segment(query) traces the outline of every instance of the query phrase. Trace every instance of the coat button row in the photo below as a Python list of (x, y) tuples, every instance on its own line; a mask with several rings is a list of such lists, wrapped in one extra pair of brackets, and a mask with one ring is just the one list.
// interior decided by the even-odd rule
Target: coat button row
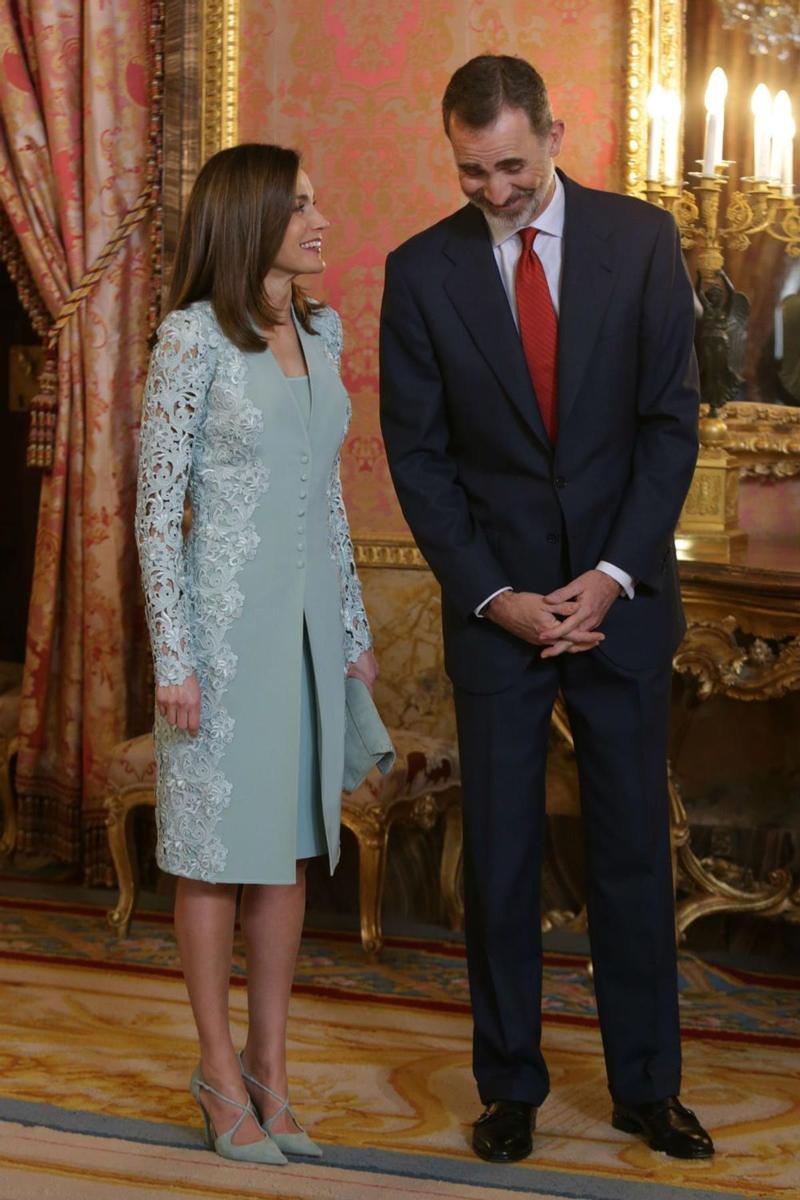
[(309, 462), (309, 458), (308, 454), (303, 454), (300, 459), (301, 463), (306, 464)]

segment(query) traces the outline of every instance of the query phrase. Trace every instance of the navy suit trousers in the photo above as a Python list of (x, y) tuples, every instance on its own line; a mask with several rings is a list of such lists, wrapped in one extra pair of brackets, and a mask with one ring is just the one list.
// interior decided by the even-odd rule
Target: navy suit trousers
[(671, 682), (670, 664), (644, 671), (625, 671), (594, 650), (543, 661), (538, 654), (507, 690), (486, 695), (455, 689), (463, 784), (465, 906), (469, 975), (474, 1018), (474, 1071), (482, 1101), (505, 1099), (541, 1104), (550, 1086), (541, 1046), (542, 954), (540, 911), (540, 884), (544, 837), (546, 759), (552, 706), (560, 689), (569, 714), (577, 758), (588, 878), (588, 907), (594, 978), (610, 1092), (615, 1100), (633, 1105), (679, 1093), (681, 1060), (677, 992), (677, 969), (666, 762)]

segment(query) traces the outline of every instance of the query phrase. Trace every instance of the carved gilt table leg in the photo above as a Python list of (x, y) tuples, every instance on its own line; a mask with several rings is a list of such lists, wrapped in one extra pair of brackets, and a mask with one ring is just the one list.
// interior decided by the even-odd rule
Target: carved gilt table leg
[(460, 788), (456, 788), (442, 800), (445, 824), (440, 871), (440, 887), (451, 930), (462, 931), (464, 922), (464, 905), (460, 881), (463, 857), (463, 836)]
[[(800, 637), (784, 637), (772, 643), (758, 637), (741, 642), (737, 636), (737, 621), (732, 615), (719, 620), (699, 620), (690, 623), (685, 640), (675, 656), (674, 667), (678, 673), (692, 677), (696, 685), (698, 702), (703, 702), (716, 693), (741, 701), (758, 701), (779, 697), (800, 686)], [(739, 865), (718, 859), (699, 859), (692, 850), (687, 815), (677, 787), (671, 781), (670, 794), (673, 847), (677, 868), (677, 882), (690, 893), (677, 904), (677, 927), (679, 936), (683, 935), (693, 922), (706, 915), (725, 912), (748, 913), (772, 916), (790, 911), (796, 906), (790, 894), (794, 882), (787, 870), (773, 870), (765, 881), (752, 881)]]
[[(676, 926), (679, 939), (691, 925), (703, 916), (723, 912), (746, 912), (764, 915), (774, 915), (780, 912), (786, 901), (792, 885), (792, 878), (787, 870), (773, 870), (765, 881), (745, 885), (744, 872), (734, 864), (698, 859), (691, 846), (688, 818), (678, 788), (670, 782), (671, 821), (676, 881), (689, 889), (690, 894), (676, 905)], [(722, 876), (722, 871), (730, 877), (726, 880)]]

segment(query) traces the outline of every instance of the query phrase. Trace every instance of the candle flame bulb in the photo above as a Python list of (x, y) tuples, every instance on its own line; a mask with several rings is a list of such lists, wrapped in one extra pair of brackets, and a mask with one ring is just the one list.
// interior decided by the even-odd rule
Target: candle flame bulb
[(708, 113), (721, 114), (728, 91), (728, 83), (726, 74), (722, 68), (717, 67), (711, 72), (705, 95), (705, 106)]
[(754, 90), (751, 101), (751, 109), (754, 121), (754, 162), (753, 177), (758, 180), (768, 180), (770, 171), (770, 127), (772, 115), (772, 99), (770, 91), (762, 82)]
[(728, 89), (727, 75), (718, 67), (712, 71), (705, 94), (706, 122), (702, 172), (705, 177), (714, 177), (716, 173), (716, 166), (724, 161), (723, 152), (724, 108)]
[(769, 171), (769, 178), (775, 182), (781, 182), (784, 172), (784, 166), (787, 144), (791, 144), (792, 107), (790, 98), (786, 90), (781, 90), (776, 95), (773, 102), (770, 123), (771, 149)]
[(768, 88), (764, 83), (760, 83), (754, 91), (751, 101), (751, 110), (754, 115), (762, 116), (763, 115), (770, 116), (772, 111), (772, 99), (771, 94)]

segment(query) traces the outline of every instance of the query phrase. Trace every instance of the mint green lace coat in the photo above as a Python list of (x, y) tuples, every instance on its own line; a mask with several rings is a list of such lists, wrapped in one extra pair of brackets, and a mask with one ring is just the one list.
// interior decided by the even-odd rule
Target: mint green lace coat
[[(200, 731), (196, 739), (172, 727), (156, 712), (158, 863), (168, 873), (213, 882), (292, 883), (295, 877), (303, 624), (307, 625), (317, 691), (322, 800), (331, 872), (339, 858), (340, 795), (343, 770), (345, 667), (371, 645), (341, 490), (338, 455), (350, 418), (350, 403), (339, 377), (342, 337), (339, 316), (329, 308), (314, 316), (315, 336), (297, 326), (309, 371), (312, 399), (311, 423), (303, 423), (291, 389), (271, 353), (243, 354), (222, 334), (208, 301), (168, 315), (161, 325), (147, 380), (142, 421), (136, 527), (157, 684), (178, 684), (196, 671), (202, 696)], [(193, 508), (191, 530), (185, 543), (181, 530), (185, 494)]]

